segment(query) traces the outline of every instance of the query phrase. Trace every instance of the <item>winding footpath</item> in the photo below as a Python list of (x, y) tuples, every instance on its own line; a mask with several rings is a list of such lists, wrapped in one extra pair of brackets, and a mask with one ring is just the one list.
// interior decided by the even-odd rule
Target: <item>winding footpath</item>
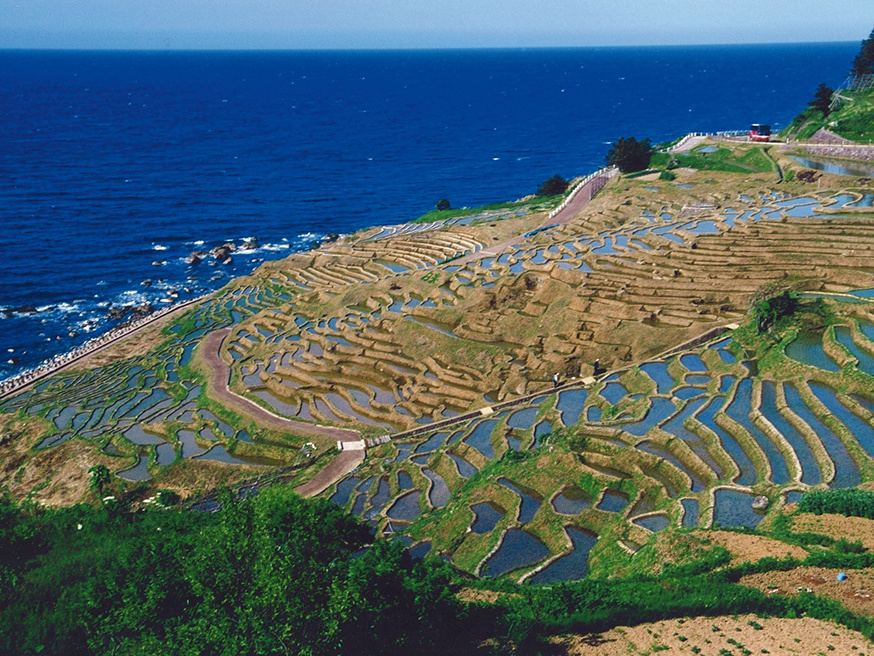
[[(312, 424), (289, 419), (272, 413), (248, 398), (239, 395), (229, 389), (230, 367), (220, 357), (222, 343), (233, 329), (225, 328), (209, 334), (204, 340), (201, 348), (205, 362), (212, 370), (212, 390), (219, 400), (253, 418), (261, 424), (302, 435), (317, 435), (337, 440), (338, 453), (330, 463), (310, 480), (294, 489), (301, 496), (315, 496), (350, 473), (365, 461), (367, 445), (375, 445), (402, 435), (414, 434), (426, 430), (434, 430), (436, 425), (414, 429), (391, 436), (364, 441), (359, 431)], [(542, 224), (541, 229), (568, 222), (577, 216), (580, 212), (616, 173), (616, 169), (603, 169), (575, 188), (564, 205)], [(527, 235), (520, 235), (502, 243), (457, 259), (453, 263), (460, 264), (495, 255), (525, 240)], [(456, 417), (446, 423), (457, 423), (460, 419)], [(481, 416), (481, 411), (475, 411), (470, 416)], [(517, 399), (515, 403), (525, 400)]]
[(229, 385), (231, 371), (229, 365), (221, 359), (220, 354), (223, 341), (231, 331), (230, 327), (210, 333), (202, 343), (201, 348), (204, 360), (212, 371), (211, 382), (211, 389), (221, 402), (252, 418), (259, 424), (301, 435), (329, 437), (336, 440), (339, 452), (328, 465), (307, 482), (294, 489), (301, 496), (315, 496), (362, 464), (365, 458), (365, 444), (360, 433), (354, 430), (311, 424), (282, 417), (267, 410), (253, 401), (230, 390)]

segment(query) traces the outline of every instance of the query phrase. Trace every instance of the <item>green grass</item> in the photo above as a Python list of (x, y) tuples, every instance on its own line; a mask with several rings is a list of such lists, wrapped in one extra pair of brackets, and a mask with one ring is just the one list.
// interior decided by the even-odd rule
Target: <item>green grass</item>
[(841, 96), (852, 97), (852, 101), (844, 104), (830, 115), (827, 122), (831, 130), (843, 137), (856, 141), (868, 143), (874, 140), (874, 89), (858, 93), (843, 91)]
[(785, 138), (791, 137), (796, 141), (806, 141), (819, 129), (825, 127), (844, 138), (861, 143), (871, 143), (874, 139), (874, 89), (861, 92), (854, 92), (843, 90), (841, 96), (850, 99), (832, 112), (827, 118), (820, 112), (809, 107), (796, 116), (790, 124), (780, 132), (780, 137)]
[[(490, 204), (472, 208), (461, 208), (445, 210), (432, 210), (413, 220), (412, 223), (426, 223), (476, 215), (488, 212), (526, 208), (530, 211), (545, 211), (550, 210), (557, 206), (565, 195), (557, 195), (555, 196), (539, 196), (525, 200)], [(490, 220), (494, 218), (487, 216), (483, 219)]]
[(775, 166), (761, 147), (731, 149), (720, 147), (713, 153), (703, 153), (696, 151), (686, 154), (657, 153), (652, 156), (651, 165), (656, 167), (665, 168), (672, 166), (686, 167), (700, 170), (742, 173), (756, 173), (773, 171)]

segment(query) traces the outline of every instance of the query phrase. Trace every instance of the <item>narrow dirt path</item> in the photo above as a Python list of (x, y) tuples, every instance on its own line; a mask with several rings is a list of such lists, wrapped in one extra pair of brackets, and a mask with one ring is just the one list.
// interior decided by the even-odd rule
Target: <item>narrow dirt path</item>
[(221, 401), (255, 419), (258, 423), (302, 435), (316, 435), (332, 438), (340, 442), (360, 442), (363, 438), (358, 431), (327, 426), (315, 425), (282, 417), (270, 412), (254, 402), (229, 390), (230, 368), (219, 356), (221, 345), (225, 337), (232, 331), (229, 327), (211, 333), (203, 340), (201, 348), (205, 362), (212, 370), (212, 389)]
[(355, 451), (342, 451), (334, 458), (332, 462), (308, 481), (294, 488), (295, 493), (305, 497), (311, 497), (317, 495), (347, 475), (364, 462), (365, 453), (362, 449)]

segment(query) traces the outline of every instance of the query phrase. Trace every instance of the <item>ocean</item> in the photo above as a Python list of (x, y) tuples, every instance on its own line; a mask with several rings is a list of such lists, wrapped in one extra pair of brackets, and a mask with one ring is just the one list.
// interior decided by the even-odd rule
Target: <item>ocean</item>
[[(414, 219), (445, 197), (456, 207), (521, 198), (556, 172), (570, 179), (601, 167), (611, 140), (627, 135), (663, 142), (693, 131), (746, 129), (754, 121), (780, 128), (805, 106), (819, 82), (840, 86), (859, 47), (854, 43), (741, 46), (420, 51), (148, 52), (0, 51), (0, 239), (4, 246), (0, 282), (0, 379), (31, 367), (112, 327), (108, 309), (151, 301), (157, 308), (171, 302), (171, 289), (183, 300), (220, 286), (264, 261), (314, 246), (324, 235)], [(257, 238), (258, 247), (233, 254), (233, 265), (185, 264), (191, 251)]]

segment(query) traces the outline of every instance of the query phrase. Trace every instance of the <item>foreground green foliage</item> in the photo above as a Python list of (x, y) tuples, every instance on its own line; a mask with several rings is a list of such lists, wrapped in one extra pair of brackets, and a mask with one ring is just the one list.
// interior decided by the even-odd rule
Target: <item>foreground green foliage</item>
[[(118, 508), (78, 506), (57, 510), (17, 505), (4, 496), (0, 505), (0, 653), (31, 654), (304, 654), (483, 653), (511, 642), (519, 653), (539, 653), (547, 636), (558, 633), (599, 631), (616, 626), (688, 616), (713, 616), (748, 612), (787, 617), (809, 616), (836, 621), (869, 636), (874, 635), (874, 620), (855, 616), (835, 601), (809, 594), (794, 596), (770, 595), (737, 584), (744, 575), (790, 569), (803, 565), (851, 569), (874, 566), (874, 556), (840, 540), (827, 545), (815, 535), (791, 534), (788, 524), (774, 529), (789, 540), (832, 547), (813, 551), (804, 561), (769, 558), (728, 568), (730, 554), (720, 547), (696, 561), (665, 567), (660, 575), (611, 580), (595, 579), (543, 587), (500, 581), (461, 580), (439, 561), (413, 563), (399, 542), (380, 541), (365, 549), (371, 538), (367, 529), (327, 501), (301, 499), (285, 488), (272, 488), (251, 499), (223, 496), (222, 510), (213, 514), (171, 511), (129, 512)], [(804, 499), (839, 501), (856, 513), (873, 511), (874, 494), (843, 490), (809, 494)], [(460, 583), (503, 591), (496, 604), (461, 604), (454, 595)]]
[(214, 514), (168, 511), (134, 513), (81, 506), (57, 510), (15, 506), (6, 498), (0, 505), (0, 653), (101, 654), (327, 654), (438, 653), (447, 645), (464, 652), (465, 635), (461, 627), (461, 606), (451, 594), (445, 568), (413, 562), (399, 543), (379, 542), (356, 559), (355, 554), (370, 541), (369, 531), (327, 501), (305, 501), (286, 489), (274, 488), (246, 501), (225, 495), (222, 510)]

